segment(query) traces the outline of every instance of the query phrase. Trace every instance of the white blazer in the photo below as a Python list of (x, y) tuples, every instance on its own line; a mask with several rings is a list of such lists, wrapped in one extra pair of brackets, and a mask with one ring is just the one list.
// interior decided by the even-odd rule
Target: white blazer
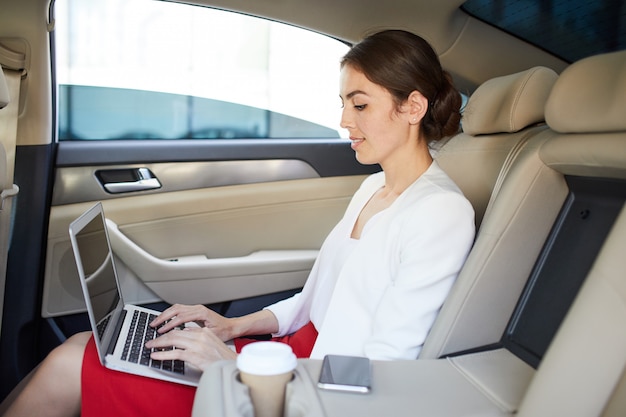
[(342, 219), (327, 237), (302, 291), (290, 298), (267, 307), (278, 318), (279, 330), (275, 337), (292, 333), (311, 321), (319, 333), (310, 358), (322, 358), (327, 354), (366, 356), (372, 359), (415, 359), (469, 251), (474, 239), (474, 214), (472, 206), (453, 182), (434, 161), (429, 169), (397, 198), (391, 206), (374, 216), (367, 224), (359, 240), (349, 238), (358, 215), (375, 192), (383, 186), (385, 181), (383, 172), (371, 175), (363, 183), (352, 199)]

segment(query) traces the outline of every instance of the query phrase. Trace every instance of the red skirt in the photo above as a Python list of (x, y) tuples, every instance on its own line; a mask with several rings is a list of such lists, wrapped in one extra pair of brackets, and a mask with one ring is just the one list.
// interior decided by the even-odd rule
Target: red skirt
[[(93, 338), (87, 344), (83, 360), (81, 390), (82, 388), (81, 416), (85, 417), (100, 416), (141, 416), (145, 415), (156, 416), (186, 417), (191, 416), (196, 388), (188, 386), (110, 370), (100, 364)], [(309, 323), (294, 334), (271, 340), (289, 344), (298, 358), (308, 358), (311, 352), (318, 333), (313, 325)], [(256, 342), (255, 339), (235, 339), (235, 345), (238, 353), (245, 344)]]

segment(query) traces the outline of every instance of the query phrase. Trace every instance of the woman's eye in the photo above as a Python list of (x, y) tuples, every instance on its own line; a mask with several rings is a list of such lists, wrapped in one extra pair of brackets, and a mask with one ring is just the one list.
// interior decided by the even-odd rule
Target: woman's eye
[(354, 105), (354, 107), (356, 110), (361, 111), (363, 110), (368, 106), (365, 104), (361, 105)]

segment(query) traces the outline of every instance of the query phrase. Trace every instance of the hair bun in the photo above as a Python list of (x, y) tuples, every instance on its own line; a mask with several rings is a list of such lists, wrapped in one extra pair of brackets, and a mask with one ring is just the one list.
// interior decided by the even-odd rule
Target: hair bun
[(454, 86), (450, 74), (442, 69), (443, 80), (441, 88), (429, 105), (429, 109), (422, 123), (422, 127), (427, 138), (431, 140), (439, 140), (445, 137), (454, 135), (459, 132), (460, 126), (461, 114), (460, 110), (462, 102), (461, 95)]

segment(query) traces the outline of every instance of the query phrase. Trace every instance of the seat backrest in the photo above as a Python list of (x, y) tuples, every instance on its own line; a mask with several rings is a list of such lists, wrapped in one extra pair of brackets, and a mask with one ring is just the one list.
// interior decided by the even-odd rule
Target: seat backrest
[(10, 96), (8, 87), (1, 65), (0, 68), (0, 109), (1, 109), (5, 107), (9, 104), (10, 100)]
[[(474, 205), (480, 225), (474, 246), (428, 336), (419, 358), (436, 358), (445, 354), (497, 342), (500, 338), (547, 234), (567, 194), (567, 188), (561, 176), (552, 173), (538, 158), (537, 149), (547, 136), (548, 128), (544, 125), (535, 125), (543, 120), (545, 102), (558, 75), (551, 70), (539, 66), (524, 72), (488, 81), (478, 89), (470, 99), (464, 114), (463, 132), (443, 147), (437, 158), (439, 163), (457, 183)], [(538, 216), (530, 215), (540, 207), (542, 211)], [(530, 233), (530, 239), (526, 241), (518, 238)], [(547, 194), (550, 198), (547, 204), (542, 200)], [(536, 176), (544, 178), (541, 182), (534, 181)], [(480, 218), (481, 211), (486, 213), (484, 218)], [(520, 213), (521, 207), (529, 207)]]
[[(623, 202), (626, 195), (626, 82), (626, 51), (583, 59), (566, 69), (557, 82), (546, 106), (546, 121), (555, 134), (539, 149), (539, 155), (545, 165), (563, 175), (616, 184), (622, 199), (621, 207), (601, 250), (557, 333), (543, 358), (519, 408), (518, 416), (566, 415), (571, 416), (626, 416), (626, 379), (624, 374), (626, 367), (626, 266), (626, 206)], [(594, 211), (580, 215), (594, 216)]]
[(476, 214), (476, 225), (478, 229), (502, 168), (508, 166), (507, 162), (528, 139), (539, 131), (545, 129), (544, 120), (544, 105), (557, 76), (553, 70), (543, 67), (535, 67), (522, 72), (495, 78), (485, 82), (472, 94), (464, 110), (462, 124), (463, 132), (451, 138), (438, 152), (436, 158), (438, 163), (462, 190), (473, 206)]

